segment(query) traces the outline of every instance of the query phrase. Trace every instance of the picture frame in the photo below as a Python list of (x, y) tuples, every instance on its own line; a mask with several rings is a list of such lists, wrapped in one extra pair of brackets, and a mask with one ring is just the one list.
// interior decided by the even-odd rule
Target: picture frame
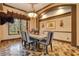
[(47, 28), (51, 29), (55, 29), (56, 27), (56, 22), (54, 21), (48, 21), (47, 24)]

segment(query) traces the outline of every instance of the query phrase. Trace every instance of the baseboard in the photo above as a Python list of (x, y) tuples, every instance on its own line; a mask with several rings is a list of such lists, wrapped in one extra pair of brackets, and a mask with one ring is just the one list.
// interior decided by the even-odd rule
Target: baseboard
[(1, 40), (1, 42), (11, 40), (17, 39), (21, 39), (21, 37), (17, 37), (19, 38), (15, 38), (7, 39)]
[(57, 41), (68, 43), (72, 43), (71, 42), (62, 40), (58, 39), (53, 39)]

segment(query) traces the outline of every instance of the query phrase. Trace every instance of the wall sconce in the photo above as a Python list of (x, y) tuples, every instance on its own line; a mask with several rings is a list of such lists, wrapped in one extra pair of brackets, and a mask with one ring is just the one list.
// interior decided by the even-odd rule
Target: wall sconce
[(64, 23), (63, 25), (63, 20), (61, 20), (60, 23), (60, 27), (63, 27)]

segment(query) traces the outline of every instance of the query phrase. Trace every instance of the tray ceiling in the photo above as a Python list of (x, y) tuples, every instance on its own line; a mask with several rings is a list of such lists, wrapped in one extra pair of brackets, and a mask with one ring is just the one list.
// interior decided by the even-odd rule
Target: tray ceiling
[[(32, 11), (32, 4), (30, 3), (6, 3), (7, 5), (18, 8), (19, 9), (29, 12)], [(49, 4), (50, 3), (34, 3), (35, 12), (36, 11), (37, 11), (43, 8)]]

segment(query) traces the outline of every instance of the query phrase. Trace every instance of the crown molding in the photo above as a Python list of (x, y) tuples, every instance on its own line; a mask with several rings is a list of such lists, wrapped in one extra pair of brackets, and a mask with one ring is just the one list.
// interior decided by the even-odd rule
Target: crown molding
[(21, 9), (8, 5), (4, 3), (2, 4), (5, 6), (7, 6), (12, 8), (15, 9), (25, 12), (28, 12), (26, 11)]

